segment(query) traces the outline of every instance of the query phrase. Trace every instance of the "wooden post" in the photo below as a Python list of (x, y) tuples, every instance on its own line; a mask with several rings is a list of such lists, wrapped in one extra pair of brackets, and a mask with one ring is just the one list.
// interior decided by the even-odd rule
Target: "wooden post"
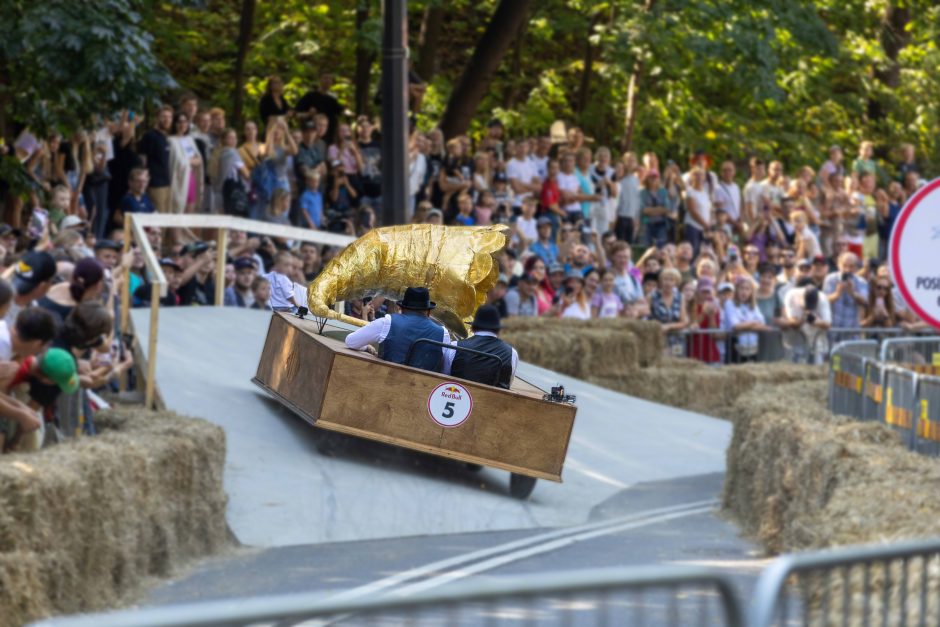
[(150, 409), (154, 408), (156, 364), (157, 341), (159, 309), (161, 297), (160, 292), (160, 285), (156, 282), (151, 283), (151, 304), (149, 336), (148, 352), (147, 357), (147, 373), (145, 389), (145, 407)]
[[(121, 290), (120, 313), (120, 331), (122, 335), (126, 335), (129, 329), (130, 289), (130, 272), (127, 272), (123, 282)], [(131, 215), (125, 215), (123, 229), (124, 233), (123, 252), (126, 256), (131, 247), (133, 235), (130, 223)], [(126, 372), (122, 372), (119, 379), (119, 391), (124, 392), (127, 388), (127, 376)], [(127, 350), (131, 350), (130, 346)]]
[(216, 257), (215, 296), (215, 306), (224, 306), (225, 276), (225, 267), (227, 252), (228, 229), (223, 227), (218, 230)]

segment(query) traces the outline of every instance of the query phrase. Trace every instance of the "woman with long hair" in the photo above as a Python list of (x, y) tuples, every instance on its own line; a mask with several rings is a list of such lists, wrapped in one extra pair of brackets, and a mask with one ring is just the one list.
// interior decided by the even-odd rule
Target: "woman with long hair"
[(238, 149), (239, 154), (249, 173), (263, 160), (265, 145), (258, 140), (259, 136), (259, 131), (257, 123), (252, 120), (247, 120), (244, 125), (244, 141)]
[(735, 283), (734, 296), (725, 303), (723, 312), (724, 328), (735, 334), (732, 341), (727, 345), (731, 348), (730, 361), (736, 363), (756, 361), (759, 347), (759, 337), (757, 333), (744, 331), (761, 331), (768, 330), (764, 316), (756, 301), (756, 292), (753, 280), (745, 276), (740, 276)]
[(275, 187), (290, 191), (289, 170), (289, 157), (297, 154), (298, 147), (290, 131), (284, 118), (278, 117), (271, 120), (268, 125), (264, 153), (264, 163), (272, 169), (275, 181)]
[(591, 309), (590, 302), (584, 289), (584, 278), (578, 271), (573, 271), (568, 274), (565, 279), (563, 291), (558, 303), (559, 315), (563, 318), (571, 318), (583, 320), (587, 320), (591, 319)]
[(877, 276), (870, 286), (868, 297), (868, 303), (865, 317), (860, 322), (861, 327), (898, 327), (899, 319), (893, 297), (891, 280), (885, 276)]
[(170, 204), (172, 213), (194, 213), (199, 199), (202, 198), (203, 162), (194, 138), (190, 133), (190, 121), (184, 113), (177, 113), (174, 120), (172, 133), (169, 138), (170, 150)]
[(238, 138), (236, 131), (232, 128), (227, 128), (221, 135), (219, 144), (215, 150), (219, 153), (217, 158), (216, 171), (211, 178), (213, 191), (217, 196), (216, 202), (213, 206), (221, 208), (226, 214), (247, 217), (248, 209), (248, 203), (247, 190), (250, 179), (250, 172), (236, 147)]
[(331, 168), (339, 168), (342, 172), (346, 181), (355, 193), (351, 206), (358, 207), (359, 200), (363, 195), (363, 189), (361, 174), (365, 164), (352, 130), (348, 124), (343, 123), (338, 126), (335, 143), (329, 146), (327, 153), (328, 160)]
[(262, 96), (259, 103), (259, 111), (262, 124), (268, 126), (270, 118), (275, 117), (289, 116), (292, 112), (292, 108), (287, 101), (284, 95), (284, 83), (280, 76), (274, 75), (268, 77), (265, 92)]
[(546, 264), (538, 255), (533, 255), (526, 260), (524, 267), (525, 273), (532, 276), (535, 280), (537, 285), (535, 294), (537, 303), (537, 315), (544, 315), (551, 309), (554, 296), (554, 291), (548, 279)]

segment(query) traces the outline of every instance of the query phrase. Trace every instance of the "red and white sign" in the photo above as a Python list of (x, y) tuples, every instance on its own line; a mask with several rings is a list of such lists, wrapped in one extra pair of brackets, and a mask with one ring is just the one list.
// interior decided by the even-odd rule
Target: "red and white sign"
[(473, 405), (473, 400), (468, 390), (460, 384), (455, 382), (444, 382), (433, 389), (428, 399), (428, 411), (431, 418), (438, 425), (449, 428), (456, 427), (464, 423), (470, 416)]
[(916, 192), (903, 207), (894, 224), (889, 247), (889, 258), (892, 275), (901, 295), (908, 307), (922, 319), (935, 327), (940, 328), (940, 179), (936, 179)]

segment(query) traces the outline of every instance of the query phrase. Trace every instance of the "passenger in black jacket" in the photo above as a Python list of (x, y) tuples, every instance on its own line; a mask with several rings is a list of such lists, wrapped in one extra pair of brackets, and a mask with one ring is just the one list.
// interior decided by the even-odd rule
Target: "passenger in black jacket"
[(470, 338), (458, 341), (457, 346), (497, 356), (501, 362), (497, 375), (495, 361), (464, 351), (456, 351), (451, 368), (451, 375), (477, 382), (509, 389), (515, 373), (518, 362), (518, 352), (504, 341), (498, 338), (501, 325), (498, 309), (492, 305), (483, 305), (477, 310), (471, 327), (473, 334)]

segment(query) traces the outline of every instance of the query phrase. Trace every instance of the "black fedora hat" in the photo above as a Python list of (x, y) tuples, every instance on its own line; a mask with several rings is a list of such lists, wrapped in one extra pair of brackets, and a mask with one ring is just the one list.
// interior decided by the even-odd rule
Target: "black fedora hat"
[(476, 312), (471, 327), (476, 330), (487, 331), (499, 331), (501, 328), (501, 322), (498, 309), (493, 305), (482, 305)]
[(436, 303), (430, 300), (429, 292), (427, 288), (419, 287), (410, 287), (406, 289), (403, 300), (396, 301), (398, 306), (405, 309), (420, 310), (430, 310), (436, 308)]

